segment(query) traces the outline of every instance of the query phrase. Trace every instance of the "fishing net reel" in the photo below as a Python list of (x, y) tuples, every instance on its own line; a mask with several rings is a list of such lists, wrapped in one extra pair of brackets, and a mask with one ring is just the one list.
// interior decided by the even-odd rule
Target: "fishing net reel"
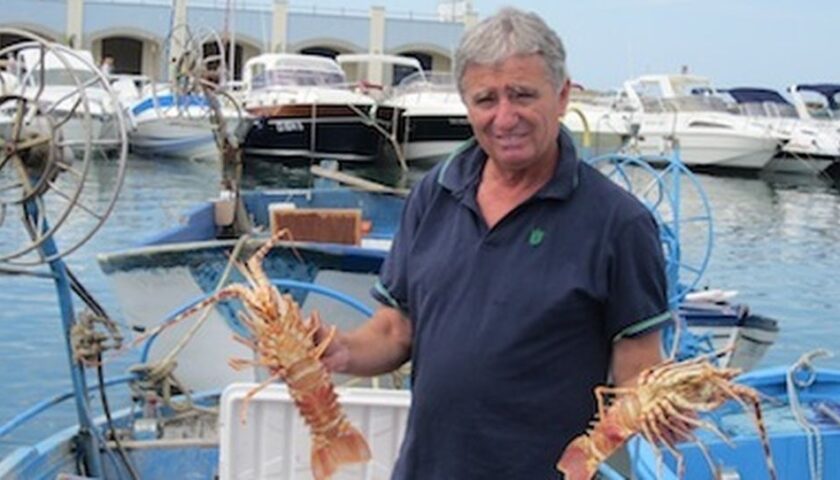
[[(0, 33), (25, 39), (0, 49), (0, 59), (6, 59), (2, 93), (0, 97), (0, 265), (32, 266), (58, 259), (76, 250), (98, 230), (112, 211), (124, 178), (127, 149), (125, 125), (121, 106), (106, 77), (94, 64), (90, 54), (46, 41), (30, 33), (18, 29), (0, 28)], [(60, 235), (63, 248), (45, 247), (46, 240)]]
[(217, 91), (227, 82), (229, 74), (225, 52), (224, 43), (219, 35), (212, 29), (202, 29), (192, 30), (186, 25), (177, 25), (167, 36), (166, 43), (168, 54), (170, 86), (173, 92), (179, 95), (204, 94), (206, 89)]
[(238, 102), (232, 97), (227, 88), (232, 79), (225, 55), (225, 44), (217, 33), (210, 29), (199, 29), (194, 31), (185, 25), (178, 25), (168, 34), (166, 42), (168, 54), (169, 88), (176, 100), (172, 103), (184, 116), (208, 116), (217, 133), (227, 135), (225, 118), (236, 117), (236, 121), (242, 117)]
[[(713, 225), (710, 205), (704, 189), (697, 178), (681, 161), (677, 147), (670, 156), (634, 156), (619, 154), (604, 155), (592, 159), (588, 162), (619, 185), (637, 197), (653, 214), (658, 224), (666, 262), (669, 302), (673, 307), (680, 303), (689, 292), (697, 288), (710, 260), (713, 244)], [(653, 165), (662, 166), (657, 170)]]
[(250, 225), (241, 203), (239, 190), (243, 167), (240, 143), (237, 131), (242, 122), (243, 116), (241, 104), (231, 93), (233, 75), (229, 71), (225, 54), (225, 41), (212, 29), (191, 30), (186, 24), (174, 27), (167, 37), (167, 45), (170, 79), (169, 85), (174, 98), (173, 103), (180, 111), (178, 115), (206, 118), (211, 128), (221, 162), (221, 189), (226, 197), (233, 200), (234, 211), (231, 229), (234, 235), (250, 231)]
[[(697, 287), (708, 265), (713, 245), (713, 225), (710, 206), (705, 192), (697, 178), (681, 161), (678, 146), (674, 140), (674, 147), (670, 156), (632, 156), (620, 154), (611, 154), (590, 159), (589, 163), (636, 197), (651, 211), (659, 227), (660, 238), (665, 256), (669, 307), (675, 314), (676, 324), (663, 332), (662, 342), (665, 350), (669, 355), (681, 360), (713, 352), (712, 339), (707, 335), (697, 335), (689, 331), (686, 321), (678, 312), (679, 304), (685, 300), (687, 294)], [(663, 166), (658, 171), (653, 165)]]

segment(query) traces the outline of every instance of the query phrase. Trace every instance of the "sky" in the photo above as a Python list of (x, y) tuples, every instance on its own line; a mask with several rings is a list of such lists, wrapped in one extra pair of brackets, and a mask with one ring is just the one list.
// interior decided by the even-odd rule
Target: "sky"
[[(567, 63), (574, 81), (590, 89), (617, 89), (624, 80), (641, 74), (678, 72), (685, 64), (691, 73), (709, 77), (716, 87), (759, 86), (783, 90), (793, 83), (840, 82), (840, 0), (519, 0), (515, 1), (473, 0), (473, 7), (482, 19), (508, 4), (539, 13), (564, 41), (567, 52)], [(432, 13), (436, 11), (439, 0), (354, 0), (353, 9), (368, 9), (372, 5), (383, 6), (386, 11)], [(289, 6), (335, 8), (348, 7), (348, 0), (289, 0)]]

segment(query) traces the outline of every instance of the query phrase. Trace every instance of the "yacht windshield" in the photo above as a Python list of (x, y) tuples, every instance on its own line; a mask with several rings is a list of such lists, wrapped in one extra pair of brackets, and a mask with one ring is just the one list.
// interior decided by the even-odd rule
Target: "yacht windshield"
[(833, 119), (840, 118), (840, 90), (835, 92), (827, 91), (821, 91), (814, 89), (800, 89), (799, 94), (809, 115), (813, 118), (820, 119)]
[(396, 89), (401, 93), (406, 93), (422, 91), (430, 91), (450, 93), (456, 93), (457, 89), (453, 75), (449, 72), (422, 72), (418, 71), (407, 76), (397, 85)]
[(335, 69), (323, 68), (301, 64), (295, 64), (277, 63), (271, 69), (261, 64), (254, 66), (252, 72), (251, 88), (258, 89), (274, 86), (326, 86), (335, 87), (346, 86), (347, 79), (343, 71), (336, 67)]
[(741, 114), (752, 116), (777, 117), (793, 118), (797, 118), (798, 115), (794, 106), (789, 104), (785, 104), (770, 102), (750, 102), (738, 104), (738, 108)]

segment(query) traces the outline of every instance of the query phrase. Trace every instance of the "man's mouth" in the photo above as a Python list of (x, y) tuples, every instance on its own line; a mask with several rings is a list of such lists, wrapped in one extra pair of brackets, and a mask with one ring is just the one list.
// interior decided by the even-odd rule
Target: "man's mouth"
[(526, 135), (522, 134), (508, 134), (506, 135), (499, 135), (495, 136), (495, 140), (498, 145), (503, 148), (515, 148), (521, 146), (526, 138)]

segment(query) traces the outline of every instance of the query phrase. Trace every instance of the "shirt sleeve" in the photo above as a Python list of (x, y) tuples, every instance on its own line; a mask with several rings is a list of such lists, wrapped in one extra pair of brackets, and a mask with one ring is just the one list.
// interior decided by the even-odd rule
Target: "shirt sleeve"
[(672, 322), (672, 317), (668, 305), (664, 255), (657, 224), (651, 214), (645, 211), (622, 226), (613, 240), (609, 266), (609, 292), (605, 313), (605, 330), (608, 337), (614, 342), (626, 337), (632, 337), (660, 329)]
[(381, 304), (399, 309), (410, 319), (408, 296), (408, 275), (407, 262), (410, 250), (412, 244), (424, 210), (419, 192), (423, 189), (415, 187), (410, 193), (402, 213), (400, 222), (389, 252), (381, 268), (378, 280), (371, 289), (371, 296)]

